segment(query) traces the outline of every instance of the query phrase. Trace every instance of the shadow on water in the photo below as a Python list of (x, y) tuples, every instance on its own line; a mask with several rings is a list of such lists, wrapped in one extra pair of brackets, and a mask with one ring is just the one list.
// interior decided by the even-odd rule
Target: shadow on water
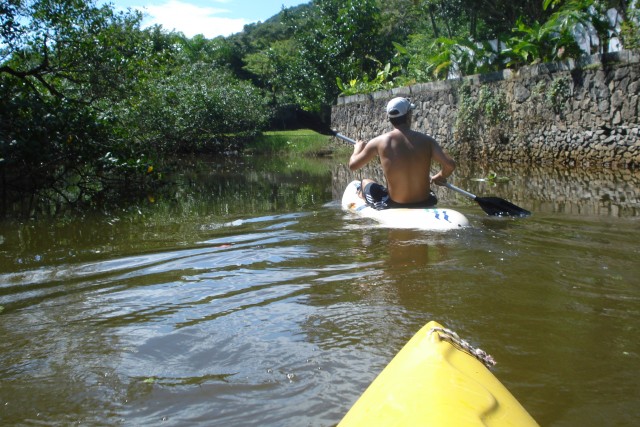
[[(489, 218), (474, 203), (439, 187), (440, 205), (455, 207), (469, 217), (472, 227), (447, 233), (385, 229), (342, 212), (337, 201), (346, 183), (356, 178), (339, 160), (256, 160), (217, 162), (202, 160), (176, 178), (172, 189), (115, 214), (78, 220), (7, 223), (0, 225), (0, 417), (2, 424), (164, 425), (333, 426), (403, 344), (428, 320), (438, 320), (493, 355), (499, 362), (494, 372), (542, 425), (632, 425), (640, 416), (635, 399), (640, 390), (631, 373), (640, 370), (640, 318), (638, 196), (639, 173), (627, 171), (570, 171), (518, 166), (458, 167), (453, 183), (480, 195), (498, 195), (534, 212), (527, 219)], [(374, 167), (362, 175), (380, 177)]]

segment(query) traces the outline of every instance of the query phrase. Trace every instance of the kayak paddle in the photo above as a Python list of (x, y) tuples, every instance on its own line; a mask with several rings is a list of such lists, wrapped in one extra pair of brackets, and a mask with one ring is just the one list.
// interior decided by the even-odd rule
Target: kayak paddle
[(469, 198), (477, 202), (482, 209), (490, 216), (517, 216), (522, 217), (531, 215), (531, 212), (517, 206), (506, 200), (496, 197), (479, 197), (471, 193), (457, 187), (447, 182), (445, 186), (450, 189), (464, 195)]
[[(469, 198), (477, 202), (480, 207), (490, 216), (515, 216), (522, 217), (531, 215), (531, 212), (519, 207), (508, 201), (497, 197), (479, 197), (471, 193), (461, 189), (447, 182), (445, 186), (450, 189), (464, 195)], [(322, 123), (317, 120), (313, 122), (306, 117), (305, 121), (307, 125), (317, 132), (326, 135), (334, 136), (352, 144), (356, 144), (355, 140), (341, 134)]]
[(314, 131), (323, 135), (332, 136), (339, 138), (343, 140), (352, 144), (356, 144), (357, 141), (343, 135), (332, 129), (317, 116), (303, 110), (298, 110), (296, 113), (296, 117), (299, 122), (306, 127)]
[(354, 140), (337, 132), (332, 130), (332, 134), (331, 135), (341, 139), (345, 141), (355, 145), (357, 141)]

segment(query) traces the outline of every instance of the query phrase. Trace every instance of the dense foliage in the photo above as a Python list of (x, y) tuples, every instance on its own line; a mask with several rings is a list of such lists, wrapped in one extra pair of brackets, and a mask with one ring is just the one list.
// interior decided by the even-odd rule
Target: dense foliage
[[(638, 3), (619, 0), (319, 0), (285, 10), (263, 23), (250, 24), (239, 34), (211, 39), (200, 36), (191, 38), (157, 27), (141, 28), (142, 16), (134, 11), (118, 13), (111, 4), (101, 5), (94, 0), (0, 0), (0, 167), (3, 210), (27, 193), (26, 211), (31, 214), (43, 199), (49, 208), (65, 204), (95, 204), (110, 192), (117, 194), (151, 185), (160, 177), (158, 164), (178, 153), (208, 151), (216, 154), (239, 150), (269, 126), (275, 113), (298, 108), (319, 113), (340, 94), (364, 93), (390, 87), (529, 64), (607, 50), (610, 38), (618, 37), (626, 48), (639, 47)], [(618, 12), (616, 21), (612, 20), (611, 7)], [(580, 33), (588, 41), (579, 46)]]
[(133, 12), (117, 13), (109, 5), (97, 6), (93, 1), (71, 0), (1, 0), (0, 81), (0, 169), (3, 179), (3, 208), (25, 194), (29, 196), (25, 210), (32, 211), (35, 206), (45, 206), (49, 209), (68, 204), (94, 204), (109, 192), (120, 194), (137, 190), (159, 178), (156, 162), (176, 152), (204, 150), (222, 153), (261, 131), (269, 119), (269, 112), (262, 91), (232, 73), (211, 42), (201, 37), (189, 39), (180, 34), (168, 33), (159, 28), (141, 29), (141, 14)]
[(279, 102), (301, 105), (310, 110), (319, 110), (322, 105), (332, 102), (338, 94), (364, 93), (408, 84), (490, 71), (594, 53), (605, 53), (613, 36), (619, 38), (625, 47), (635, 48), (638, 38), (638, 6), (633, 2), (617, 0), (398, 0), (391, 2), (377, 0), (314, 0), (307, 5), (283, 11), (278, 17), (229, 38), (231, 45), (243, 47), (238, 52), (239, 62), (246, 64), (236, 75), (248, 74), (255, 84), (270, 91), (273, 98)]

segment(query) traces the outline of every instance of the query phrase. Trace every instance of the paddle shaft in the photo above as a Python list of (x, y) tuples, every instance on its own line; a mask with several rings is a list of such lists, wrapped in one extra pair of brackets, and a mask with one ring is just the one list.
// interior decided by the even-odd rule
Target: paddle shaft
[(457, 187), (450, 183), (446, 183), (445, 186), (450, 189), (464, 195), (465, 196), (473, 200), (477, 200), (477, 196), (471, 193)]
[(337, 132), (335, 132), (334, 136), (343, 140), (350, 143), (355, 145), (358, 142), (354, 140)]

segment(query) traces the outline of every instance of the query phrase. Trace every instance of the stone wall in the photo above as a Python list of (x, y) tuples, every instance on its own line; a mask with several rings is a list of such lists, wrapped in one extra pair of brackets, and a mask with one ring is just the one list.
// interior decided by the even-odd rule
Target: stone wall
[(385, 103), (394, 96), (408, 96), (418, 106), (414, 114), (414, 128), (432, 135), (452, 154), (486, 161), (532, 164), (560, 164), (568, 166), (585, 166), (638, 168), (640, 164), (640, 104), (640, 52), (623, 51), (602, 55), (596, 55), (568, 61), (530, 66), (517, 71), (507, 70), (495, 73), (422, 84), (364, 95), (341, 97), (332, 109), (332, 127), (353, 138), (368, 139), (391, 129), (384, 112)]

